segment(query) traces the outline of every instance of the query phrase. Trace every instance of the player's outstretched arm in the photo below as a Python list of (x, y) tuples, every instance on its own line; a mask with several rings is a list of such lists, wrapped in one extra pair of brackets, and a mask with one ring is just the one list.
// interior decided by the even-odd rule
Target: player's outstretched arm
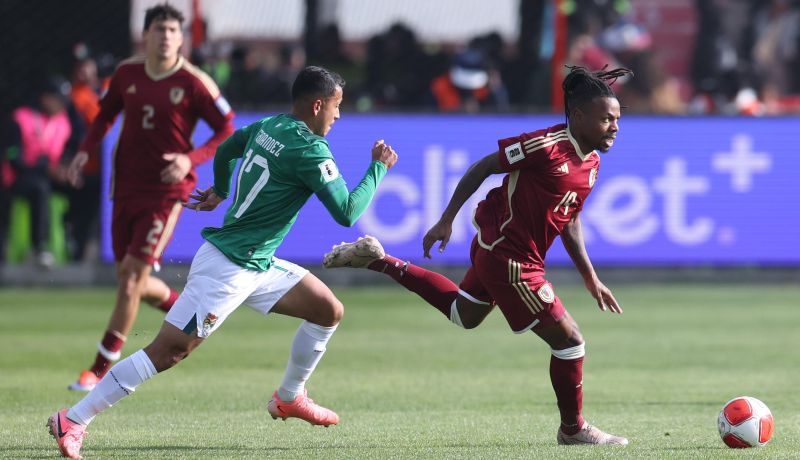
[(79, 188), (83, 187), (83, 168), (88, 159), (88, 152), (96, 151), (105, 135), (111, 128), (117, 116), (122, 110), (124, 105), (121, 87), (121, 78), (116, 70), (111, 78), (108, 89), (100, 102), (100, 110), (88, 129), (87, 133), (80, 145), (77, 153), (70, 164), (67, 171), (67, 179), (73, 187)]
[(397, 161), (398, 157), (394, 149), (382, 140), (377, 140), (371, 149), (372, 161), (360, 183), (349, 193), (343, 180), (335, 180), (316, 192), (318, 196), (336, 222), (344, 226), (351, 227), (365, 211), (373, 198), (378, 185), (387, 172)]
[(482, 184), (488, 176), (504, 172), (501, 167), (499, 159), (498, 152), (493, 152), (471, 165), (459, 182), (447, 206), (440, 219), (426, 234), (423, 239), (424, 257), (431, 258), (430, 251), (435, 242), (440, 241), (439, 252), (443, 252), (452, 232), (452, 224), (460, 209)]
[(253, 128), (258, 123), (255, 123), (237, 130), (217, 148), (213, 163), (214, 185), (214, 190), (215, 194), (223, 199), (227, 198), (230, 192), (231, 186), (231, 179), (237, 163), (238, 159), (244, 157), (244, 150)]
[(599, 280), (586, 251), (583, 237), (581, 224), (579, 216), (580, 212), (575, 212), (568, 224), (564, 228), (561, 234), (561, 240), (567, 252), (583, 278), (586, 288), (597, 302), (599, 308), (604, 311), (608, 310), (615, 313), (622, 313), (623, 311), (619, 304), (609, 289)]

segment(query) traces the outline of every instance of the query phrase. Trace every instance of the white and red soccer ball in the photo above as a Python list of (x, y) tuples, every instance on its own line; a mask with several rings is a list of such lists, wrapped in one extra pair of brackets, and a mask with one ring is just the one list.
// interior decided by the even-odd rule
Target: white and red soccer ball
[(723, 441), (729, 448), (738, 448), (761, 447), (768, 443), (773, 433), (774, 426), (773, 415), (767, 406), (758, 399), (747, 396), (741, 396), (728, 401), (724, 406), (718, 417), (718, 430)]

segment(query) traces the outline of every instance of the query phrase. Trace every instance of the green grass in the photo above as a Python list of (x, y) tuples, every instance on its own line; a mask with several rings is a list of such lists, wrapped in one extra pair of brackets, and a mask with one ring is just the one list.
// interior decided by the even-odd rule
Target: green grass
[[(600, 312), (582, 288), (563, 286), (557, 292), (578, 321), (587, 340), (584, 407), (586, 419), (611, 432), (627, 436), (632, 442), (628, 447), (570, 448), (554, 445), (558, 418), (548, 374), (549, 349), (532, 334), (512, 334), (497, 311), (477, 330), (461, 331), (413, 295), (401, 289), (334, 289), (346, 306), (346, 316), (309, 386), (313, 398), (339, 412), (341, 425), (326, 429), (295, 420), (274, 422), (265, 411), (266, 402), (281, 378), (297, 320), (276, 315), (265, 319), (246, 308), (239, 309), (187, 362), (141, 386), (136, 393), (97, 418), (90, 428), (83, 452), (86, 458), (344, 458), (348, 459), (491, 458), (796, 458), (800, 449), (800, 400), (797, 350), (800, 346), (800, 289), (796, 286), (755, 285), (731, 286), (691, 285), (618, 286), (614, 292), (626, 310), (622, 317)], [(114, 291), (103, 290), (0, 290), (0, 458), (57, 458), (57, 448), (43, 426), (49, 414), (80, 399), (65, 387), (89, 364), (108, 317)], [(741, 451), (727, 450), (716, 433), (716, 416), (725, 400), (747, 393), (769, 404), (777, 421), (774, 440), (764, 449)], [(130, 353), (147, 344), (161, 325), (161, 314), (144, 307), (124, 352)]]

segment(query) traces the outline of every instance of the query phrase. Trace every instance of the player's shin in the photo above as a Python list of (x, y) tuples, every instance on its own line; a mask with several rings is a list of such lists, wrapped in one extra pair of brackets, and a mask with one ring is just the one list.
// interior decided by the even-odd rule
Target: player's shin
[(104, 411), (123, 398), (133, 393), (138, 385), (151, 378), (157, 373), (153, 363), (143, 350), (139, 350), (113, 366), (108, 372), (97, 384), (94, 389), (68, 411), (67, 416), (70, 420), (83, 425), (89, 424), (96, 415)]
[(437, 273), (396, 258), (387, 254), (384, 258), (371, 263), (367, 268), (371, 270), (387, 274), (405, 288), (417, 294), (456, 324), (461, 325), (452, 317), (453, 306), (458, 294), (458, 286), (446, 277)]
[(581, 414), (582, 408), (582, 368), (585, 352), (584, 343), (574, 347), (560, 350), (551, 350), (550, 374), (551, 382), (555, 392), (561, 417), (561, 429), (566, 435), (577, 434), (584, 422)]
[(337, 327), (338, 326), (327, 327), (304, 321), (298, 329), (294, 338), (287, 368), (281, 385), (278, 390), (278, 395), (282, 401), (289, 402), (294, 400), (298, 395), (302, 393), (306, 382), (311, 375), (324, 354), (327, 344)]

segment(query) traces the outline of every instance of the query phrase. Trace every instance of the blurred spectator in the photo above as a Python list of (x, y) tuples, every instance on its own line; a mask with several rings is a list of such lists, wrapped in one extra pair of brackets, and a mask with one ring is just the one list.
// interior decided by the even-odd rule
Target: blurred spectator
[(483, 109), (504, 110), (508, 108), (508, 98), (499, 72), (488, 67), (486, 60), (480, 51), (473, 49), (469, 49), (456, 56), (452, 65), (448, 72), (434, 79), (431, 83), (431, 91), (439, 111), (448, 112), (458, 111), (472, 113), (476, 113)]
[[(69, 187), (64, 189), (69, 202), (69, 209), (64, 218), (67, 247), (70, 260), (79, 262), (85, 259), (88, 242), (99, 238), (99, 226), (98, 219), (101, 196), (101, 177), (100, 152), (98, 148), (93, 152), (89, 152), (89, 158), (84, 168), (84, 182), (81, 188)], [(71, 98), (72, 104), (76, 110), (83, 128), (89, 127), (100, 111), (100, 96), (108, 82), (101, 82), (98, 76), (97, 64), (92, 58), (86, 57), (76, 61), (73, 68)]]
[(621, 67), (621, 65), (611, 53), (598, 44), (595, 38), (597, 31), (587, 27), (586, 29), (580, 31), (571, 39), (567, 58), (567, 62), (571, 65), (583, 67), (593, 71), (601, 69), (607, 65), (613, 68)]
[(387, 32), (371, 38), (368, 43), (366, 63), (366, 89), (374, 104), (379, 107), (419, 108), (425, 104), (432, 75), (428, 57), (419, 44), (413, 31), (400, 23), (392, 25)]
[(787, 0), (772, 0), (757, 13), (754, 22), (755, 41), (752, 52), (755, 72), (764, 86), (771, 88), (779, 94), (788, 94), (798, 91), (796, 66), (798, 58), (798, 42), (800, 26), (800, 11)]
[(689, 110), (694, 113), (717, 113), (733, 115), (750, 115), (777, 114), (797, 112), (800, 108), (799, 100), (791, 94), (800, 90), (800, 80), (794, 69), (800, 60), (798, 49), (800, 38), (800, 12), (795, 2), (788, 0), (774, 0), (763, 2), (756, 2), (749, 0), (695, 0), (698, 17), (698, 32), (692, 66), (692, 75), (696, 93)]
[[(3, 145), (0, 145), (0, 264), (5, 263), (7, 250), (6, 243), (8, 240), (9, 212), (11, 201), (10, 192), (2, 179), (5, 173), (6, 165), (5, 157), (9, 148), (5, 144), (5, 139), (10, 134), (3, 132), (0, 137), (3, 141)], [(0, 124), (0, 126), (11, 124), (7, 122)], [(9, 128), (3, 131), (13, 131)]]
[[(66, 146), (73, 133), (67, 110), (68, 105), (69, 83), (60, 79), (53, 79), (39, 91), (38, 107), (21, 107), (13, 112), (13, 124), (9, 127), (8, 142), (2, 180), (5, 188), (9, 190), (12, 198), (16, 196), (23, 198), (29, 203), (31, 215), (31, 239), (37, 264), (45, 268), (51, 267), (55, 260), (46, 243), (49, 237), (50, 225), (49, 201), (53, 182), (66, 183), (65, 169), (60, 162)], [(4, 204), (1, 219), (4, 226), (8, 225), (11, 206)], [(8, 232), (4, 229), (2, 233), (5, 237)], [(5, 246), (6, 240), (0, 243)]]
[(313, 61), (308, 63), (312, 65), (319, 65), (335, 72), (344, 78), (347, 85), (347, 91), (350, 99), (355, 99), (362, 90), (364, 79), (364, 70), (362, 65), (352, 58), (345, 52), (341, 38), (338, 26), (332, 23), (325, 26), (320, 30), (316, 38), (316, 50), (317, 54)]
[(286, 103), (291, 102), (291, 87), (297, 75), (305, 66), (305, 53), (302, 47), (292, 44), (284, 44), (279, 51), (279, 59), (278, 66), (271, 74), (268, 79), (268, 84), (267, 97), (271, 104)]
[(251, 48), (241, 44), (232, 50), (231, 59), (230, 78), (226, 94), (232, 106), (236, 108), (251, 108), (260, 106), (268, 103), (268, 82), (269, 76), (265, 68), (261, 67), (258, 54)]
[[(570, 18), (569, 24), (571, 37), (567, 57), (567, 63), (596, 71), (608, 66), (612, 68), (632, 66), (630, 62), (635, 60), (636, 55), (646, 50), (650, 45), (649, 35), (641, 28), (623, 19), (611, 5), (605, 2), (593, 1), (587, 1), (586, 9), (599, 12), (593, 15), (586, 14), (586, 10), (581, 10)], [(628, 80), (629, 76), (625, 76), (612, 83), (612, 87), (617, 90)], [(629, 62), (621, 62), (618, 55), (625, 54), (629, 56)], [(636, 68), (632, 69), (637, 75), (636, 80), (642, 80)]]
[(232, 44), (226, 41), (214, 43), (205, 41), (198, 46), (192, 48), (190, 56), (190, 61), (195, 65), (210, 75), (220, 88), (227, 88), (229, 84), (231, 67), (227, 57), (231, 54)]

